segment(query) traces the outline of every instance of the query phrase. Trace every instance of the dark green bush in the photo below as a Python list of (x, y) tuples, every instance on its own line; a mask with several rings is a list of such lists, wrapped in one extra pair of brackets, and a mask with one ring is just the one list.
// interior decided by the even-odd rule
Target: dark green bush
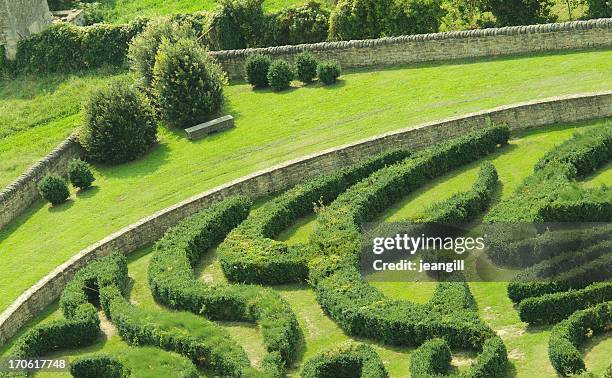
[(307, 52), (303, 52), (298, 54), (295, 59), (296, 75), (299, 80), (306, 84), (311, 82), (315, 79), (317, 75), (317, 71), (318, 61), (311, 53)]
[(330, 15), (329, 26), (329, 40), (343, 40), (378, 38), (384, 36), (389, 29), (393, 8), (394, 0), (340, 0)]
[(217, 8), (210, 13), (206, 37), (207, 44), (211, 50), (229, 50), (240, 49), (263, 46), (268, 38), (268, 19), (264, 13), (263, 6), (263, 0), (222, 0)]
[(273, 239), (296, 219), (313, 212), (316, 203), (328, 204), (349, 187), (379, 169), (402, 160), (411, 155), (407, 150), (394, 150), (379, 154), (353, 165), (309, 180), (276, 197), (251, 213), (245, 221), (228, 235), (218, 249), (219, 259), (226, 276), (230, 281), (260, 284), (282, 284), (296, 282), (304, 282), (308, 276), (308, 247), (302, 244), (291, 246)]
[(174, 20), (166, 18), (160, 18), (149, 23), (143, 31), (143, 32), (133, 39), (129, 46), (129, 50), (127, 54), (130, 67), (145, 87), (151, 87), (154, 76), (154, 68), (156, 60), (156, 56), (163, 39), (165, 38), (171, 43), (175, 42), (182, 38), (191, 38), (194, 34), (188, 23), (180, 23)]
[(96, 180), (92, 172), (89, 164), (79, 159), (73, 159), (69, 164), (68, 170), (68, 174), (70, 181), (74, 187), (81, 189), (87, 189)]
[[(209, 286), (193, 277), (193, 268), (205, 252), (221, 241), (229, 231), (238, 225), (248, 215), (250, 203), (246, 198), (231, 197), (187, 219), (168, 231), (157, 244), (149, 268), (148, 276), (149, 286), (154, 296), (158, 301), (176, 309), (185, 310), (216, 320), (250, 322), (259, 324), (263, 332), (263, 340), (267, 353), (262, 363), (262, 370), (275, 376), (282, 375), (285, 367), (294, 360), (302, 337), (296, 318), (289, 305), (274, 291), (256, 286), (240, 285), (219, 285)], [(237, 359), (228, 354), (225, 358), (227, 365), (231, 361), (239, 361), (233, 364), (237, 369), (242, 370), (249, 366), (248, 359)]]
[(283, 60), (278, 59), (272, 62), (269, 69), (267, 77), (269, 85), (274, 89), (278, 91), (284, 90), (289, 88), (292, 80), (294, 79), (295, 74), (293, 68), (290, 64)]
[(153, 87), (161, 118), (169, 125), (183, 129), (197, 125), (214, 117), (220, 110), (224, 101), (223, 87), (226, 81), (225, 75), (220, 66), (209, 57), (206, 50), (197, 44), (196, 40), (182, 39), (174, 42), (164, 39), (158, 50), (154, 70), (154, 78)]
[(395, 0), (394, 6), (389, 25), (387, 34), (392, 36), (434, 33), (438, 32), (445, 13), (443, 9), (441, 0)]
[(550, 335), (548, 352), (551, 363), (557, 372), (563, 376), (567, 376), (575, 374), (579, 374), (586, 369), (585, 364), (578, 349), (578, 347), (594, 334), (605, 332), (612, 322), (612, 302), (606, 302), (582, 311), (576, 312), (553, 328)]
[(69, 189), (64, 179), (58, 176), (54, 175), (46, 175), (38, 184), (38, 189), (42, 197), (53, 205), (57, 205), (62, 203), (66, 201), (70, 195)]
[(329, 61), (325, 62), (320, 62), (317, 67), (317, 75), (319, 79), (323, 84), (328, 85), (334, 84), (337, 80), (341, 73), (341, 66), (336, 62)]
[(589, 18), (607, 18), (612, 17), (612, 1), (608, 0), (585, 0), (588, 7), (587, 16)]
[(114, 81), (108, 86), (95, 90), (86, 101), (84, 105), (84, 120), (83, 129), (79, 136), (80, 142), (91, 159), (104, 163), (115, 164), (121, 163), (136, 159), (149, 150), (156, 141), (157, 126), (152, 108), (144, 96), (132, 85), (124, 81)]
[(385, 378), (389, 376), (381, 359), (371, 346), (363, 344), (359, 344), (352, 342), (348, 342), (333, 348), (319, 353), (306, 362), (301, 373), (301, 378), (347, 378), (354, 377)]
[(118, 359), (109, 355), (101, 354), (95, 354), (78, 358), (70, 363), (70, 373), (75, 378), (103, 377), (108, 378), (128, 378), (130, 375), (130, 369), (126, 366)]
[(245, 64), (245, 80), (255, 88), (264, 88), (269, 86), (268, 78), (268, 74), (270, 66), (272, 62), (271, 58), (267, 56), (259, 54), (252, 54), (247, 57)]
[(528, 298), (520, 302), (519, 307), (519, 315), (522, 321), (532, 324), (554, 324), (566, 318), (576, 311), (584, 309), (606, 301), (612, 301), (612, 282), (602, 282), (590, 285), (583, 289), (547, 294), (537, 297)]
[(555, 16), (551, 13), (551, 9), (554, 4), (553, 0), (486, 0), (486, 5), (496, 18), (496, 26), (528, 25), (551, 22), (555, 21)]
[(442, 375), (449, 371), (451, 359), (451, 352), (447, 343), (444, 339), (436, 338), (423, 343), (411, 356), (410, 367), (411, 376), (416, 377), (424, 377), (434, 375)]
[(276, 45), (295, 45), (300, 44), (322, 42), (327, 39), (329, 15), (329, 11), (322, 6), (322, 4), (316, 1), (308, 1), (307, 3), (292, 8), (288, 8), (281, 11), (274, 15), (273, 42)]

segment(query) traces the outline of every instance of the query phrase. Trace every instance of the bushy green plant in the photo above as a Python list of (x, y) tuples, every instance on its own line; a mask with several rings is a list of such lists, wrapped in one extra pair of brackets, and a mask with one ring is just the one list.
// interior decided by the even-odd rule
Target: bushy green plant
[(180, 39), (175, 42), (164, 39), (158, 50), (154, 70), (154, 79), (153, 86), (157, 105), (162, 119), (169, 125), (180, 128), (186, 128), (194, 126), (210, 119), (219, 112), (224, 101), (223, 87), (226, 82), (225, 74), (217, 63), (213, 62), (205, 50), (195, 40), (185, 39)]
[(612, 1), (608, 0), (585, 0), (588, 7), (587, 14), (587, 18), (607, 18), (612, 17)]
[(317, 67), (317, 75), (319, 79), (323, 84), (328, 85), (334, 84), (337, 80), (341, 73), (341, 69), (340, 65), (336, 62), (330, 61), (325, 62), (320, 62)]
[(329, 40), (344, 40), (359, 39), (376, 38), (384, 36), (389, 29), (389, 25), (393, 8), (394, 0), (340, 0), (330, 15), (329, 28)]
[(387, 34), (396, 36), (401, 35), (406, 35), (432, 33), (438, 32), (445, 13), (443, 9), (441, 0), (395, 0), (394, 6), (390, 21), (388, 28)]
[(310, 43), (322, 42), (327, 39), (329, 15), (329, 11), (322, 6), (322, 4), (316, 1), (308, 1), (307, 3), (294, 7), (282, 10), (274, 16), (272, 42), (276, 45), (292, 45)]
[(279, 91), (289, 88), (292, 81), (295, 75), (293, 68), (289, 63), (283, 60), (279, 59), (272, 62), (269, 69), (268, 74), (268, 82), (271, 87), (276, 90)]
[(68, 187), (64, 179), (56, 175), (46, 175), (38, 184), (38, 189), (42, 197), (53, 205), (57, 205), (62, 203), (66, 201), (70, 195)]
[(263, 6), (263, 0), (221, 0), (217, 8), (210, 13), (206, 36), (206, 41), (210, 49), (215, 50), (229, 50), (263, 46), (267, 38), (268, 19), (264, 13)]
[(154, 113), (148, 101), (135, 86), (125, 81), (114, 81), (107, 86), (94, 90), (83, 105), (84, 116), (83, 127), (78, 139), (90, 158), (96, 161), (111, 164), (117, 164), (136, 159), (149, 150), (156, 141), (157, 128)]
[(271, 58), (267, 56), (260, 54), (250, 54), (247, 58), (245, 62), (245, 80), (255, 88), (264, 88), (269, 85), (268, 80), (268, 74), (270, 66), (272, 62)]
[(387, 378), (388, 374), (381, 359), (374, 349), (368, 345), (351, 342), (347, 342), (336, 347), (320, 352), (306, 362), (302, 371), (301, 378), (319, 378), (354, 377), (356, 372), (360, 372), (359, 377), (378, 378)]
[(529, 25), (542, 23), (553, 22), (556, 17), (551, 13), (551, 9), (554, 4), (553, 0), (486, 0), (486, 7), (491, 10), (496, 19), (497, 26)]
[(317, 75), (317, 71), (318, 61), (311, 53), (307, 52), (302, 52), (296, 56), (295, 60), (296, 74), (297, 78), (304, 83), (310, 83), (315, 79)]
[(178, 22), (168, 18), (160, 18), (148, 23), (143, 32), (133, 39), (129, 46), (128, 54), (127, 54), (130, 67), (145, 87), (150, 87), (153, 81), (154, 75), (154, 67), (158, 50), (164, 38), (171, 43), (175, 42), (182, 38), (192, 38), (194, 34), (188, 24)]
[(424, 343), (411, 355), (410, 370), (411, 376), (416, 377), (422, 377), (439, 375), (443, 375), (450, 368), (451, 354), (450, 348), (445, 340), (438, 338), (434, 338)]
[(69, 163), (68, 170), (68, 174), (70, 181), (74, 187), (84, 190), (91, 186), (91, 184), (96, 180), (92, 172), (89, 164), (79, 159), (74, 159)]
[(130, 369), (116, 358), (109, 355), (101, 354), (95, 354), (78, 358), (70, 363), (70, 372), (73, 377), (78, 378), (100, 377), (111, 378), (126, 378), (130, 376)]

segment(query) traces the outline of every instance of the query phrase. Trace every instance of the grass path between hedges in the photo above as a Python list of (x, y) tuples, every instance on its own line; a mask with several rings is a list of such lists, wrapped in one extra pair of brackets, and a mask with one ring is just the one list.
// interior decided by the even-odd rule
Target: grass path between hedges
[[(548, 359), (547, 352), (550, 327), (529, 327), (520, 321), (516, 310), (507, 296), (505, 282), (489, 282), (485, 283), (469, 283), (478, 304), (480, 315), (505, 341), (512, 364), (508, 377), (556, 377)], [(504, 185), (500, 196), (508, 196), (523, 178), (529, 175), (536, 161), (549, 149), (571, 137), (574, 132), (601, 125), (605, 120), (572, 125), (559, 125), (530, 131), (511, 141), (510, 145), (489, 157), (498, 170), (501, 181)], [(318, 304), (313, 291), (307, 285), (286, 285), (274, 287), (290, 304), (297, 316), (305, 336), (305, 344), (301, 350), (299, 363), (290, 371), (289, 377), (299, 376), (301, 364), (318, 352), (349, 339), (336, 324), (325, 315)], [(414, 216), (426, 206), (471, 186), (477, 172), (480, 161), (452, 172), (434, 181), (403, 200), (383, 214), (380, 219), (391, 220)], [(76, 350), (59, 352), (52, 356), (70, 358), (96, 351), (101, 351), (115, 355), (126, 356), (128, 364), (138, 371), (147, 372), (146, 376), (163, 377), (165, 373), (164, 364), (177, 355), (159, 351), (146, 354), (123, 343), (110, 327), (94, 346)], [(130, 300), (133, 304), (150, 310), (169, 311), (155, 303), (148, 288), (146, 276), (152, 248), (146, 247), (129, 256), (129, 271), (133, 281), (130, 293)], [(374, 284), (389, 297), (424, 303), (431, 297), (435, 288), (435, 282), (378, 282)], [(261, 331), (257, 326), (241, 323), (220, 323), (245, 350), (252, 362), (258, 363), (264, 354)], [(601, 335), (588, 341), (581, 349), (589, 370), (600, 374), (607, 367), (612, 340), (608, 335)], [(371, 343), (385, 363), (391, 377), (408, 377), (410, 356), (414, 348), (393, 348), (375, 343)], [(213, 250), (202, 259), (194, 271), (200, 280), (217, 283), (226, 282)], [(314, 216), (299, 220), (285, 232), (281, 238), (293, 243), (306, 240), (311, 232)], [(174, 311), (173, 316), (182, 320), (187, 330), (197, 327), (197, 316)], [(466, 368), (473, 358), (473, 353), (455, 353), (453, 362), (460, 370)], [(62, 316), (54, 303), (49, 309), (29, 325), (51, 320)], [(600, 178), (610, 171), (606, 168), (597, 172), (595, 177)], [(38, 373), (39, 377), (52, 376)], [(602, 183), (612, 184), (612, 179)], [(6, 346), (0, 352), (6, 352)]]
[[(80, 250), (140, 218), (212, 187), (283, 161), (361, 138), (428, 121), (537, 98), (612, 88), (612, 51), (592, 51), (566, 54), (439, 64), (425, 64), (411, 67), (347, 73), (338, 84), (326, 88), (316, 85), (275, 93), (268, 91), (252, 91), (246, 84), (228, 86), (226, 112), (235, 116), (237, 128), (195, 142), (188, 141), (181, 132), (160, 128), (160, 144), (139, 161), (114, 167), (96, 166), (97, 181), (94, 188), (82, 193), (74, 193), (68, 203), (52, 208), (40, 201), (0, 233), (0, 288), (0, 311), (4, 309), (25, 290)], [(7, 83), (13, 89), (1, 91), (0, 106), (4, 109), (36, 109), (40, 99), (49, 100), (36, 89), (21, 102), (17, 101), (20, 83)], [(46, 132), (48, 127), (58, 127), (55, 137), (60, 141), (70, 128), (56, 126), (72, 115), (19, 132), (0, 141), (6, 145), (31, 133)], [(38, 142), (30, 148), (9, 149), (2, 152), (1, 162), (38, 149)], [(53, 102), (61, 105), (65, 101), (74, 101), (75, 93), (66, 88), (66, 94), (50, 93)], [(41, 109), (47, 106), (50, 114), (58, 111), (56, 106), (42, 102)], [(100, 80), (96, 77), (77, 78), (86, 82)], [(4, 102), (8, 97), (15, 100), (10, 106)], [(7, 121), (21, 122), (21, 115)]]

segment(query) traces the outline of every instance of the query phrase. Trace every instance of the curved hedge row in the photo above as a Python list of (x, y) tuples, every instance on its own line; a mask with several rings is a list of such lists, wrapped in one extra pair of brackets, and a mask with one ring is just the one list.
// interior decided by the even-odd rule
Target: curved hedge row
[(486, 340), (476, 361), (472, 364), (468, 370), (459, 374), (447, 375), (446, 374), (450, 368), (451, 358), (450, 348), (445, 340), (440, 338), (429, 340), (419, 347), (411, 356), (410, 372), (413, 377), (421, 377), (454, 376), (465, 378), (488, 377), (501, 377), (505, 376), (508, 363), (507, 351), (503, 342), (497, 335)]
[(410, 155), (407, 151), (398, 150), (380, 154), (356, 164), (316, 178), (299, 185), (278, 196), (252, 212), (246, 220), (230, 233), (218, 249), (219, 261), (228, 280), (235, 282), (266, 284), (278, 284), (304, 281), (308, 276), (307, 264), (309, 257), (306, 245), (289, 246), (285, 243), (273, 239), (296, 219), (312, 212), (317, 203), (327, 204), (352, 185), (377, 170), (406, 158)]
[(491, 202), (492, 197), (495, 191), (498, 187), (498, 177), (497, 172), (494, 166), (491, 162), (487, 161), (481, 165), (477, 179), (469, 191), (455, 194), (448, 199), (434, 204), (425, 210), (426, 216), (422, 221), (437, 223), (445, 223), (449, 224), (470, 221), (487, 209)]
[(370, 338), (394, 345), (419, 345), (433, 337), (445, 337), (452, 347), (480, 349), (485, 340), (493, 336), (493, 332), (479, 319), (471, 293), (464, 282), (440, 282), (431, 302), (424, 305), (387, 299), (382, 293), (362, 280), (358, 267), (360, 244), (359, 224), (369, 220), (394, 202), (418, 187), (428, 179), (441, 175), (456, 167), (478, 159), (495, 150), (498, 145), (507, 143), (510, 131), (505, 127), (488, 127), (424, 151), (412, 158), (378, 171), (343, 193), (329, 206), (320, 211), (315, 232), (309, 241), (318, 255), (310, 263), (310, 281), (314, 288), (320, 305), (341, 328), (350, 335)]
[[(221, 241), (226, 234), (240, 223), (248, 214), (251, 205), (248, 199), (241, 197), (231, 197), (189, 218), (167, 232), (157, 244), (149, 266), (148, 279), (153, 296), (160, 302), (172, 308), (185, 310), (217, 320), (254, 322), (261, 325), (263, 332), (263, 339), (267, 354), (262, 363), (263, 371), (276, 376), (282, 375), (286, 365), (294, 360), (297, 348), (302, 336), (297, 320), (289, 305), (277, 294), (271, 290), (249, 285), (206, 285), (193, 277), (193, 266), (209, 249)], [(243, 370), (250, 365), (241, 364), (237, 371)]]
[(509, 298), (514, 302), (519, 302), (526, 298), (540, 296), (545, 294), (582, 288), (594, 282), (607, 280), (612, 272), (612, 241), (606, 241), (577, 252), (568, 252), (540, 263), (520, 272), (509, 284), (507, 289)]
[(538, 164), (532, 175), (526, 178), (511, 197), (500, 202), (484, 219), (489, 222), (536, 222), (559, 221), (612, 221), (612, 191), (606, 188), (601, 189), (585, 190), (576, 184), (576, 179), (592, 172), (612, 159), (612, 122), (608, 122), (604, 125), (579, 134), (551, 150)]
[(385, 378), (389, 377), (382, 361), (373, 348), (367, 345), (348, 342), (333, 348), (319, 353), (306, 362), (301, 373), (301, 378), (327, 378), (350, 377)]
[(604, 302), (612, 300), (612, 282), (603, 282), (590, 285), (583, 289), (542, 295), (543, 296), (527, 298), (519, 303), (519, 315), (521, 320), (533, 324), (554, 324), (566, 318), (575, 312), (598, 304)]
[(109, 378), (125, 378), (130, 377), (131, 373), (130, 369), (126, 366), (118, 359), (109, 355), (97, 354), (78, 358), (70, 364), (70, 372), (74, 378), (79, 378), (102, 377)]
[(567, 376), (580, 373), (586, 370), (585, 364), (577, 347), (594, 334), (607, 331), (612, 323), (612, 302), (606, 302), (585, 310), (576, 312), (567, 319), (555, 326), (552, 330), (549, 342), (549, 347), (548, 352), (551, 363), (557, 372), (563, 376)]

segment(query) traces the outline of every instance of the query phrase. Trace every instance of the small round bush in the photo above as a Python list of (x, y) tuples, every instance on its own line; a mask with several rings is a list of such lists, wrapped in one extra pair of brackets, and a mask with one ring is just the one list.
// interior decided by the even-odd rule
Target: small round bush
[(321, 62), (317, 67), (317, 75), (319, 79), (323, 84), (328, 85), (332, 84), (336, 82), (341, 73), (341, 69), (338, 63), (334, 62)]
[(94, 176), (88, 163), (85, 162), (79, 159), (73, 159), (69, 164), (68, 171), (69, 179), (73, 186), (82, 190), (87, 189), (95, 180)]
[(270, 57), (264, 55), (258, 54), (252, 54), (247, 57), (245, 64), (245, 80), (255, 88), (264, 88), (268, 86), (268, 72), (272, 61), (271, 61)]
[(302, 52), (296, 56), (295, 64), (296, 70), (297, 78), (304, 83), (310, 83), (316, 78), (317, 74), (317, 70), (318, 62), (312, 54), (308, 52)]
[(294, 72), (292, 66), (284, 60), (274, 60), (270, 66), (268, 74), (268, 81), (270, 86), (276, 90), (283, 90), (289, 88), (290, 84), (294, 77)]
[(60, 177), (55, 175), (46, 175), (38, 184), (38, 188), (40, 193), (42, 197), (53, 205), (57, 205), (62, 203), (66, 201), (70, 195), (69, 191), (68, 186), (64, 180)]
[(220, 66), (212, 61), (205, 49), (192, 39), (181, 39), (174, 43), (166, 39), (161, 45), (158, 52), (154, 69), (154, 82), (153, 86), (157, 105), (162, 119), (169, 125), (180, 128), (186, 128), (195, 126), (209, 119), (220, 111), (224, 100), (223, 91), (223, 86), (226, 81), (225, 76)]
[(136, 87), (125, 81), (113, 81), (107, 86), (94, 90), (84, 104), (84, 122), (82, 131), (79, 136), (79, 140), (91, 160), (109, 164), (117, 164), (136, 159), (148, 151), (156, 141), (157, 126), (154, 113), (149, 102)]

